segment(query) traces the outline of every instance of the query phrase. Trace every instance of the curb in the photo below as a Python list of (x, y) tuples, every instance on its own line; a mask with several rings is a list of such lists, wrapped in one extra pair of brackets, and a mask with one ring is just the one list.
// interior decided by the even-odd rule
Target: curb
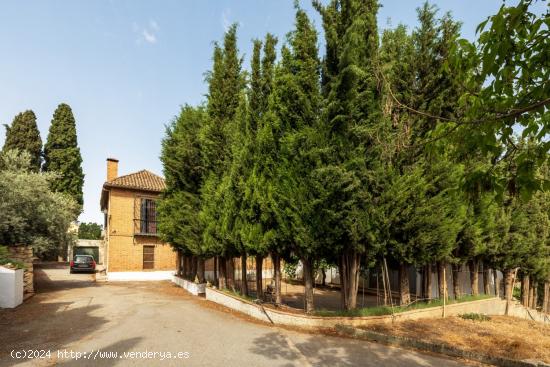
[(432, 352), (453, 357), (457, 357), (503, 367), (550, 367), (550, 365), (540, 361), (534, 361), (526, 360), (522, 361), (499, 357), (494, 357), (481, 353), (472, 352), (443, 344), (433, 343), (415, 339), (388, 335), (372, 331), (365, 330), (345, 325), (336, 325), (335, 330), (342, 335), (349, 336), (360, 339), (364, 339), (390, 345), (404, 347), (414, 348), (419, 350)]

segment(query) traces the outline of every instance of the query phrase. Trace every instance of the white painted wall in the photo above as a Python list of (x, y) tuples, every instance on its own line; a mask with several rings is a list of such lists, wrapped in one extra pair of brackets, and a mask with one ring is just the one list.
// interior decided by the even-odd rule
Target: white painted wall
[(0, 308), (15, 308), (23, 302), (23, 278), (24, 270), (22, 269), (13, 270), (0, 266)]
[(137, 272), (107, 272), (107, 281), (152, 281), (167, 280), (171, 280), (176, 271), (159, 271), (141, 272), (135, 271)]

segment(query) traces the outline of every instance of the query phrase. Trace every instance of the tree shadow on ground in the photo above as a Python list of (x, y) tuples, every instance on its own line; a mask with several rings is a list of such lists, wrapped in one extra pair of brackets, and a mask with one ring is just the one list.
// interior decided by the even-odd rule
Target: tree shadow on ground
[(10, 354), (11, 350), (51, 350), (52, 354), (65, 346), (81, 339), (83, 335), (92, 333), (100, 328), (108, 320), (91, 314), (101, 306), (95, 305), (85, 305), (86, 299), (82, 300), (83, 304), (75, 304), (75, 302), (66, 302), (46, 303), (42, 297), (36, 296), (16, 309), (0, 310), (0, 366), (11, 366), (24, 361), (11, 358)]
[(250, 351), (255, 354), (264, 356), (273, 360), (282, 362), (284, 366), (300, 366), (305, 364), (304, 359), (312, 366), (411, 366), (415, 367), (442, 366), (459, 366), (463, 364), (441, 357), (436, 357), (365, 341), (327, 336), (321, 334), (313, 335), (299, 335), (300, 342), (289, 342), (287, 338), (296, 339), (290, 333), (288, 337), (285, 332), (271, 332), (254, 340)]

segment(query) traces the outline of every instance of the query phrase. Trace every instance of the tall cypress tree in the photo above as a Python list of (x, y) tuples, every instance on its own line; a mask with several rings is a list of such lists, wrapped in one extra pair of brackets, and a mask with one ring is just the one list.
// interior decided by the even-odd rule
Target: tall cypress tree
[(317, 218), (320, 213), (316, 213), (316, 192), (314, 171), (317, 166), (318, 146), (320, 137), (319, 124), (321, 101), (318, 51), (317, 46), (317, 33), (306, 13), (298, 8), (296, 13), (295, 28), (289, 35), (288, 46), (283, 47), (281, 63), (276, 73), (273, 92), (266, 124), (272, 128), (265, 133), (274, 133), (273, 139), (280, 148), (278, 160), (274, 162), (275, 182), (271, 196), (275, 196), (278, 217), (286, 240), (290, 243), (290, 248), (301, 260), (304, 272), (305, 300), (305, 310), (309, 313), (314, 310), (313, 297), (313, 265), (319, 254), (318, 242), (315, 235)]
[(381, 114), (381, 98), (376, 77), (378, 46), (378, 34), (376, 16), (379, 6), (377, 0), (333, 0), (326, 7), (315, 1), (316, 7), (322, 15), (326, 42), (326, 54), (323, 65), (323, 90), (325, 98), (325, 130), (328, 143), (327, 148), (331, 153), (325, 161), (323, 173), (327, 189), (325, 211), (331, 215), (324, 215), (323, 226), (327, 232), (323, 237), (328, 246), (334, 249), (334, 257), (339, 266), (339, 272), (341, 281), (342, 305), (344, 309), (356, 308), (359, 277), (362, 255), (368, 253), (372, 259), (376, 254), (378, 245), (372, 241), (373, 196), (376, 192), (372, 174), (381, 161), (381, 145), (377, 144), (383, 131), (384, 121)]
[(77, 203), (83, 206), (83, 194), (82, 190), (84, 181), (84, 174), (82, 168), (82, 159), (77, 140), (76, 123), (71, 109), (69, 105), (62, 103), (57, 108), (54, 113), (47, 140), (44, 149), (45, 162), (43, 167), (44, 171), (53, 172), (57, 173), (58, 177), (52, 181), (52, 189), (55, 191), (65, 193), (74, 198)]
[[(203, 180), (203, 167), (198, 134), (207, 117), (203, 107), (196, 108), (185, 105), (178, 116), (166, 130), (166, 135), (162, 142), (161, 160), (163, 164), (166, 183), (166, 189), (158, 205), (158, 213), (159, 231), (163, 240), (169, 243), (183, 254), (201, 257), (203, 255), (201, 246), (202, 240), (202, 227), (198, 217), (200, 209), (200, 191)], [(199, 279), (204, 275), (199, 272)], [(194, 278), (195, 274), (189, 274)]]
[(203, 125), (200, 132), (200, 139), (205, 170), (205, 180), (201, 192), (201, 204), (200, 219), (204, 227), (203, 236), (203, 246), (205, 254), (220, 255), (220, 287), (233, 284), (226, 284), (226, 279), (232, 282), (232, 271), (226, 272), (226, 260), (235, 254), (236, 250), (233, 243), (228, 238), (223, 222), (224, 211), (223, 190), (226, 186), (223, 179), (231, 167), (231, 134), (237, 126), (237, 114), (238, 108), (241, 103), (241, 94), (244, 86), (244, 82), (241, 68), (242, 63), (237, 46), (237, 27), (235, 23), (225, 34), (223, 48), (215, 45), (212, 72), (208, 75), (209, 88), (207, 108), (208, 118)]
[(29, 110), (18, 114), (14, 119), (11, 126), (5, 125), (6, 131), (6, 137), (2, 151), (3, 152), (10, 150), (17, 149), (21, 151), (27, 151), (31, 157), (31, 169), (36, 172), (40, 170), (42, 159), (42, 142), (36, 122), (36, 117), (33, 111)]
[(264, 56), (262, 60), (262, 42), (258, 40), (254, 41), (250, 78), (246, 99), (244, 92), (241, 96), (241, 103), (236, 116), (236, 123), (230, 136), (231, 140), (231, 168), (224, 176), (222, 185), (224, 189), (224, 228), (227, 238), (241, 255), (242, 291), (248, 293), (246, 278), (246, 255), (252, 255), (256, 257), (256, 283), (257, 297), (261, 299), (263, 286), (262, 279), (262, 263), (269, 250), (264, 239), (264, 233), (262, 219), (264, 210), (260, 209), (256, 191), (264, 189), (256, 186), (254, 171), (259, 153), (257, 145), (257, 135), (261, 120), (267, 107), (267, 101), (271, 88), (269, 84), (272, 77), (273, 64), (275, 60), (275, 49), (276, 39), (268, 33), (264, 47)]

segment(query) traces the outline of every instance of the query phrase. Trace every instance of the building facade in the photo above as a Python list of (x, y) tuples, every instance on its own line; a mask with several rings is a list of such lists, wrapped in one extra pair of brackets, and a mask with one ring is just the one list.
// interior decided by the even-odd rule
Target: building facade
[(105, 266), (109, 280), (147, 280), (170, 279), (176, 268), (177, 260), (177, 255), (170, 245), (160, 241), (157, 231), (156, 210), (157, 200), (161, 192), (165, 187), (164, 179), (146, 170), (118, 177), (118, 160), (110, 158), (107, 161), (107, 180), (104, 184), (101, 196), (101, 209), (104, 214), (105, 242)]

